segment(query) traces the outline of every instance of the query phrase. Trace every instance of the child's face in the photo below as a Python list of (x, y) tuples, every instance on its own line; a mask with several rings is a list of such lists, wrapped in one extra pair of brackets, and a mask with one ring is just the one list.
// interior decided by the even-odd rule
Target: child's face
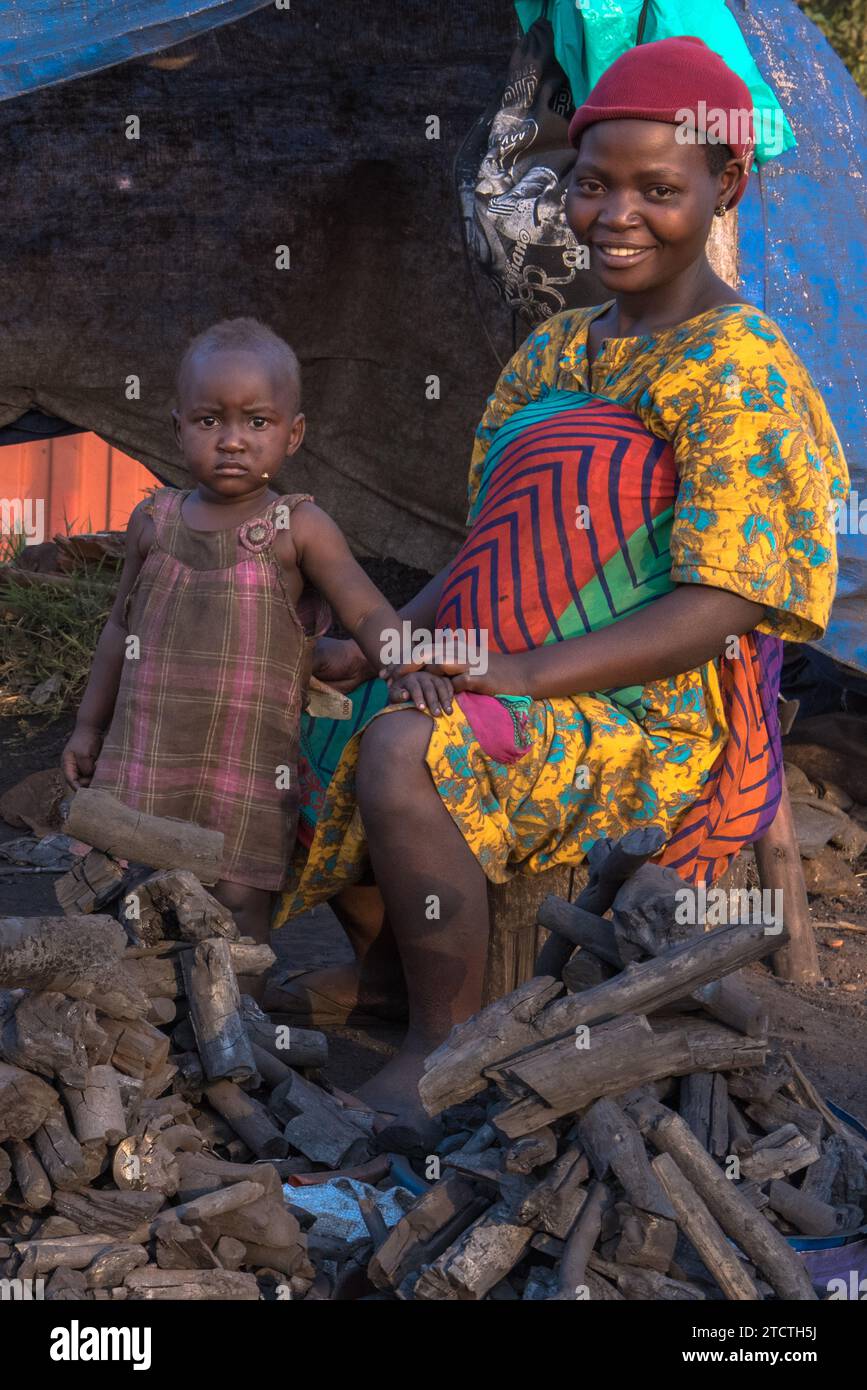
[(200, 485), (223, 498), (240, 498), (269, 486), (287, 457), (298, 449), (304, 435), (304, 416), (296, 411), (297, 391), (295, 383), (272, 357), (252, 350), (223, 350), (195, 357), (185, 372), (178, 409), (173, 412), (176, 437), (190, 471)]

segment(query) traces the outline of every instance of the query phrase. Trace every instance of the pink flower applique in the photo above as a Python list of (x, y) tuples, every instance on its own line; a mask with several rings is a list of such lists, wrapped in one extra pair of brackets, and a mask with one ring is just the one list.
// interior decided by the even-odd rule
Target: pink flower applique
[(275, 534), (275, 528), (272, 522), (263, 518), (252, 518), (241, 525), (239, 532), (239, 541), (245, 548), (254, 553), (259, 553), (267, 549), (273, 542)]

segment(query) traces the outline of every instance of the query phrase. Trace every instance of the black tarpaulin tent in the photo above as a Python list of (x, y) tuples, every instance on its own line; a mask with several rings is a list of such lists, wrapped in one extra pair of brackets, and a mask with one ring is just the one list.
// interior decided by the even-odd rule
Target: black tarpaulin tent
[[(386, 555), (429, 569), (446, 563), (463, 533), (465, 484), (472, 432), (498, 371), (469, 291), (452, 176), (454, 152), (504, 70), (518, 29), (511, 5), (500, 0), (387, 6), (365, 0), (265, 8), (225, 25), (229, 5), (167, 5), (136, 0), (131, 10), (213, 11), (215, 27), (153, 59), (143, 56), (57, 83), (0, 102), (6, 216), (3, 220), (0, 357), (0, 430), (33, 410), (96, 432), (174, 485), (185, 481), (168, 423), (174, 365), (189, 336), (221, 317), (251, 313), (264, 319), (296, 346), (304, 373), (308, 439), (277, 486), (312, 493), (333, 514), (359, 552)], [(510, 318), (492, 304), (489, 325), (507, 357), (511, 344)], [(280, 246), (288, 249), (289, 269), (277, 268)], [(7, 21), (24, 7), (4, 4)], [(106, 8), (95, 1), (78, 12)]]

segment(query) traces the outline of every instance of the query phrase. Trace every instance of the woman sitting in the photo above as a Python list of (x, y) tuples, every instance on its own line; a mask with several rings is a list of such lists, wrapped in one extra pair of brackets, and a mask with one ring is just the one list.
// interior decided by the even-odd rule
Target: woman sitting
[(753, 154), (747, 143), (682, 143), (677, 125), (685, 108), (751, 112), (751, 95), (738, 77), (697, 38), (673, 38), (629, 50), (606, 72), (573, 119), (569, 136), (579, 152), (566, 201), (567, 220), (613, 298), (599, 306), (562, 312), (532, 334), (503, 371), (478, 429), (469, 475), (470, 533), (455, 559), (401, 613), (417, 627), (486, 632), (489, 664), (484, 675), (439, 667), (393, 682), (391, 696), (352, 642), (322, 641), (315, 674), (353, 694), (353, 723), (309, 722), (303, 744), (307, 767), (307, 842), (298, 853), (296, 890), (285, 896), (275, 924), (328, 898), (357, 951), (357, 966), (318, 972), (293, 983), (275, 1004), (300, 1022), (386, 1017), (408, 1007), (409, 1028), (402, 1050), (358, 1094), (380, 1110), (419, 1120), (417, 1084), (425, 1056), (480, 1005), (488, 934), (487, 883), (580, 861), (593, 840), (653, 821), (667, 833), (663, 859), (688, 879), (711, 882), (741, 845), (760, 836), (774, 816), (782, 783), (776, 707), (782, 639), (811, 642), (827, 625), (837, 575), (832, 510), (849, 485), (839, 442), (816, 387), (777, 326), (715, 274), (704, 252), (709, 230), (743, 195)]

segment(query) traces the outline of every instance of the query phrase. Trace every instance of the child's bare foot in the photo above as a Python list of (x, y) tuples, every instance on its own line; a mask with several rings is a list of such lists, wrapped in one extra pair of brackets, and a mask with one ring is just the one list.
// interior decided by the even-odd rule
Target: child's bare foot
[(400, 966), (373, 970), (367, 962), (362, 970), (356, 961), (306, 973), (288, 979), (270, 978), (266, 989), (264, 1005), (268, 1012), (291, 1015), (299, 1025), (305, 1020), (313, 1026), (346, 1022), (362, 1024), (368, 1016), (372, 1021), (405, 1021), (407, 1012), (405, 984)]

